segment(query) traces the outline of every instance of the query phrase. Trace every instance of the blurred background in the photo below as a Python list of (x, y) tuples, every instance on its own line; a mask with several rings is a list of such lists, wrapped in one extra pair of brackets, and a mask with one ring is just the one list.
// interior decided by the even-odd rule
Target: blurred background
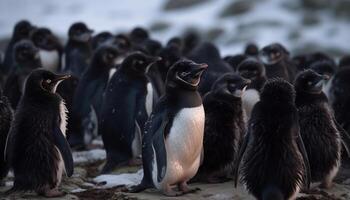
[(64, 42), (69, 27), (73, 22), (82, 21), (94, 29), (95, 33), (106, 30), (116, 33), (129, 31), (136, 26), (140, 26), (150, 29), (152, 37), (164, 42), (173, 36), (180, 35), (188, 31), (196, 31), (201, 34), (203, 39), (215, 42), (220, 48), (222, 56), (241, 52), (246, 42), (256, 42), (260, 47), (273, 42), (279, 42), (285, 45), (294, 54), (320, 50), (337, 57), (350, 52), (350, 0), (344, 0), (103, 0), (99, 1), (93, 0), (0, 0), (0, 50), (3, 51), (12, 32), (14, 24), (20, 19), (27, 19), (37, 26), (45, 26), (53, 30)]

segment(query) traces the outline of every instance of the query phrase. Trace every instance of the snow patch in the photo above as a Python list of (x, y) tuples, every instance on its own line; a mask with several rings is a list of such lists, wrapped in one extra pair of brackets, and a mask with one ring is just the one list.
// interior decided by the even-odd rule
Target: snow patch
[(135, 185), (139, 184), (141, 182), (143, 175), (143, 171), (142, 169), (135, 173), (127, 173), (116, 175), (101, 175), (94, 178), (93, 181), (98, 184), (105, 183), (105, 184), (100, 187), (105, 188), (109, 188), (124, 185), (128, 186)]
[(89, 163), (93, 163), (97, 161), (105, 160), (106, 158), (106, 154), (105, 150), (99, 149), (93, 149), (93, 150), (77, 152), (73, 152), (73, 159), (75, 164)]

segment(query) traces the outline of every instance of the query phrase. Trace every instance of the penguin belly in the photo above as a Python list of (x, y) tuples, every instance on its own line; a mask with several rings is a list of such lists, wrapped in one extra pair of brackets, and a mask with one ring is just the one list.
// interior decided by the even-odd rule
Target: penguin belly
[[(66, 136), (67, 118), (68, 109), (66, 108), (64, 100), (61, 100), (59, 110), (60, 108), (60, 129), (64, 136), (65, 138)], [(56, 187), (58, 187), (60, 185), (62, 178), (63, 171), (65, 171), (65, 167), (63, 159), (61, 154), (58, 148), (55, 146), (56, 151), (59, 159), (55, 162), (59, 162), (57, 164), (57, 172), (56, 177), (57, 175), (57, 180)]]
[(151, 83), (149, 81), (147, 84), (147, 92), (145, 105), (146, 111), (148, 116), (150, 116), (151, 113), (153, 108), (153, 87)]
[(260, 99), (260, 95), (258, 91), (254, 89), (249, 89), (245, 91), (242, 96), (242, 104), (245, 111), (248, 119), (250, 118), (250, 115), (252, 110), (254, 106)]
[(41, 62), (43, 67), (48, 70), (52, 72), (56, 72), (58, 70), (59, 60), (59, 55), (58, 51), (54, 50), (51, 51), (40, 49), (39, 53)]
[(173, 185), (190, 180), (197, 172), (200, 164), (203, 145), (204, 125), (205, 117), (203, 105), (192, 108), (185, 108), (179, 111), (179, 112), (175, 117), (171, 128), (169, 134), (165, 140), (165, 144), (167, 159), (167, 166), (165, 175), (161, 182), (157, 182), (157, 170), (156, 159), (153, 163), (153, 181), (158, 189), (162, 189), (168, 185)]

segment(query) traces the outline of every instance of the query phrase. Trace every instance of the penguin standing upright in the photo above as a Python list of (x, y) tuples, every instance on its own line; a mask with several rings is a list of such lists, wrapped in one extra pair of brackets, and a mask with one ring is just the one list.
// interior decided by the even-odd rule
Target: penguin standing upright
[(221, 182), (227, 179), (225, 175), (233, 172), (228, 169), (232, 169), (235, 156), (238, 152), (239, 146), (244, 135), (246, 127), (244, 116), (244, 111), (242, 107), (242, 102), (241, 98), (247, 86), (250, 82), (250, 79), (245, 79), (236, 74), (225, 74), (218, 79), (214, 84), (210, 92), (209, 92), (203, 97), (203, 102), (205, 113), (204, 147), (204, 160), (198, 171), (199, 179), (203, 179), (208, 182), (213, 183)]
[(292, 61), (289, 56), (289, 53), (285, 47), (278, 43), (273, 43), (261, 49), (260, 56), (260, 57), (264, 64), (266, 69), (266, 74), (267, 78), (275, 78), (277, 77), (282, 78), (290, 82), (293, 82), (297, 69), (296, 65)]
[(323, 81), (329, 78), (327, 75), (321, 75), (312, 70), (306, 70), (298, 75), (295, 81), (296, 97), (296, 105), (298, 109), (299, 117), (300, 131), (310, 160), (311, 176), (313, 182), (322, 181), (321, 187), (330, 188), (333, 180), (339, 169), (341, 161), (342, 141), (345, 147), (347, 146), (342, 138), (349, 140), (349, 137), (345, 131), (339, 126), (334, 117), (331, 109), (328, 104), (328, 100), (322, 90)]
[(29, 39), (31, 33), (35, 28), (30, 22), (25, 20), (21, 20), (15, 25), (12, 37), (6, 49), (1, 71), (2, 73), (6, 74), (10, 72), (10, 70), (15, 63), (14, 62), (13, 51), (14, 45), (18, 42), (23, 39)]
[(42, 67), (53, 72), (56, 72), (61, 71), (61, 59), (63, 51), (63, 46), (61, 45), (59, 40), (49, 29), (45, 28), (37, 28), (31, 35), (31, 39), (35, 45), (39, 50), (40, 58), (42, 65)]
[(81, 22), (76, 22), (69, 28), (68, 35), (69, 38), (64, 50), (65, 61), (65, 65), (62, 70), (63, 71), (68, 72), (78, 77), (80, 77), (84, 71), (89, 66), (92, 55), (93, 54), (92, 49), (90, 42), (91, 38), (91, 35), (93, 31), (88, 28), (85, 24)]
[(6, 141), (9, 131), (10, 127), (13, 117), (13, 113), (9, 102), (6, 96), (3, 96), (2, 91), (0, 88), (0, 185), (2, 184), (2, 180), (7, 174), (9, 170), (9, 166), (8, 162), (5, 161), (5, 156), (4, 158), (5, 153), (5, 149)]
[(333, 109), (334, 109), (334, 112), (336, 119), (343, 128), (348, 132), (350, 132), (350, 112), (348, 112), (350, 108), (350, 78), (349, 80), (350, 74), (350, 68), (346, 67), (345, 67), (337, 71), (332, 80), (331, 86), (329, 91), (329, 99)]
[(39, 51), (30, 40), (22, 40), (15, 44), (13, 55), (14, 53), (15, 64), (12, 68), (4, 86), (4, 95), (8, 97), (11, 104), (12, 108), (16, 108), (21, 96), (23, 92), (25, 80), (31, 71), (34, 69), (41, 67), (40, 57), (39, 55)]
[(107, 87), (102, 106), (102, 109), (99, 126), (99, 133), (101, 133), (104, 144), (107, 154), (107, 161), (101, 173), (107, 173), (111, 171), (116, 167), (129, 162), (129, 164), (137, 164), (137, 159), (141, 154), (141, 137), (143, 134), (143, 128), (146, 121), (152, 110), (153, 104), (153, 96), (152, 87), (145, 74), (150, 66), (159, 59), (156, 57), (151, 57), (139, 52), (131, 54), (125, 58), (119, 69), (112, 77)]
[(63, 192), (57, 191), (61, 181), (63, 170), (67, 176), (71, 176), (73, 172), (73, 160), (69, 145), (65, 138), (66, 128), (66, 108), (62, 99), (56, 92), (57, 85), (70, 76), (64, 75), (58, 75), (46, 70), (39, 69), (33, 71), (29, 76), (25, 85), (25, 90), (16, 111), (13, 123), (12, 123), (6, 146), (6, 155), (14, 174), (14, 186), (7, 192), (20, 191), (34, 191), (41, 195), (49, 197), (62, 196)]
[[(160, 190), (167, 196), (174, 196), (179, 195), (193, 191), (188, 188), (187, 183), (197, 172), (202, 158), (205, 115), (202, 103), (202, 99), (197, 91), (203, 71), (207, 68), (207, 64), (199, 64), (186, 60), (181, 60), (174, 64), (169, 70), (166, 82), (166, 92), (159, 101), (156, 106), (146, 125), (145, 134), (143, 138), (142, 152), (142, 156), (144, 175), (141, 183), (132, 188), (132, 192), (138, 192), (151, 187), (155, 187)], [(179, 192), (173, 191), (171, 187), (177, 185), (179, 188)]]
[(263, 87), (259, 102), (254, 106), (248, 126), (248, 130), (240, 149), (235, 166), (235, 185), (237, 185), (239, 166), (242, 159), (241, 179), (249, 192), (255, 196), (258, 200), (283, 200), (287, 199), (294, 200), (302, 187), (304, 180), (309, 187), (309, 170), (308, 159), (302, 139), (299, 132), (298, 113), (294, 103), (295, 93), (293, 86), (286, 81), (281, 79), (273, 79), (268, 81)]
[(318, 73), (322, 75), (328, 76), (329, 78), (330, 79), (326, 80), (323, 81), (322, 90), (327, 97), (329, 97), (329, 91), (331, 86), (332, 80), (333, 77), (337, 69), (336, 70), (336, 66), (335, 62), (329, 61), (316, 61), (318, 62), (314, 62), (310, 67), (310, 69), (311, 69)]
[(249, 120), (251, 113), (254, 106), (260, 99), (260, 93), (261, 89), (267, 80), (265, 72), (265, 68), (263, 64), (258, 61), (254, 59), (248, 58), (239, 65), (237, 70), (242, 77), (246, 78), (251, 80), (251, 83), (247, 88), (246, 92), (243, 94), (242, 99), (243, 107)]
[(89, 143), (93, 138), (95, 136), (97, 136), (98, 124), (96, 120), (99, 116), (101, 108), (102, 102), (102, 97), (108, 82), (110, 78), (110, 72), (115, 66), (115, 64), (119, 56), (119, 52), (115, 47), (108, 45), (103, 45), (96, 50), (94, 54), (90, 65), (83, 74), (80, 79), (73, 98), (72, 113), (72, 117), (76, 119), (80, 119), (80, 125), (85, 128), (81, 128), (85, 131), (75, 134), (79, 134), (76, 138), (81, 145), (85, 139), (85, 143)]
[(209, 92), (213, 84), (217, 78), (226, 73), (228, 73), (233, 72), (232, 68), (224, 61), (221, 59), (220, 54), (218, 49), (214, 44), (207, 42), (206, 42), (199, 45), (195, 48), (191, 52), (188, 57), (192, 60), (199, 63), (207, 63), (208, 65), (208, 70), (206, 70), (203, 74), (203, 76), (198, 90), (202, 96)]

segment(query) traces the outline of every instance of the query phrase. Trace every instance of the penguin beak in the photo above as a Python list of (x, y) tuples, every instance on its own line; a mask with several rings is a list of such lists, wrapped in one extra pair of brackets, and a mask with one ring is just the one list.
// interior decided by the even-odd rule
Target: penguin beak
[(323, 80), (327, 80), (326, 81), (330, 79), (330, 76), (328, 75), (324, 75), (322, 76)]
[(204, 63), (201, 64), (193, 63), (189, 66), (191, 66), (191, 74), (195, 76), (198, 76), (199, 77), (204, 71), (205, 70), (207, 69), (208, 65)]
[(52, 81), (50, 85), (51, 91), (53, 93), (55, 93), (58, 85), (64, 80), (65, 80), (71, 77), (71, 75), (56, 75), (56, 78), (53, 80)]

